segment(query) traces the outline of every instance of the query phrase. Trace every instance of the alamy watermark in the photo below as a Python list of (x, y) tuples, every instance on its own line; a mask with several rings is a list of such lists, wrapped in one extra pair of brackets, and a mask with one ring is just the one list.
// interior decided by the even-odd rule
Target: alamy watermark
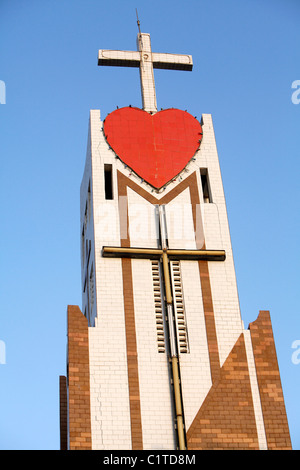
[(6, 364), (6, 346), (4, 341), (0, 340), (0, 365), (2, 364)]
[(295, 350), (292, 355), (291, 359), (293, 364), (297, 365), (300, 364), (300, 340), (296, 340), (292, 342), (291, 348)]
[[(119, 239), (127, 239), (129, 231), (130, 238), (134, 239), (134, 243), (147, 243), (150, 241), (155, 244), (155, 241), (159, 239), (158, 220), (155, 214), (156, 209), (151, 204), (135, 203), (128, 204), (127, 196), (120, 196), (118, 206), (113, 202), (107, 202), (97, 205), (95, 210), (97, 231), (100, 237), (108, 243), (113, 242)], [(173, 203), (166, 212), (167, 235), (169, 240), (176, 241), (182, 249), (181, 244), (190, 243), (194, 243), (196, 237), (197, 247), (202, 247), (204, 242), (204, 237), (203, 224), (205, 224), (205, 211), (201, 204), (196, 204), (194, 214), (189, 203)], [(130, 227), (127, 223), (130, 218)]]
[(296, 80), (292, 82), (291, 88), (296, 90), (292, 93), (291, 99), (292, 103), (297, 105), (298, 104), (300, 103), (300, 80)]
[(0, 104), (6, 104), (6, 86), (4, 81), (2, 80), (0, 80)]

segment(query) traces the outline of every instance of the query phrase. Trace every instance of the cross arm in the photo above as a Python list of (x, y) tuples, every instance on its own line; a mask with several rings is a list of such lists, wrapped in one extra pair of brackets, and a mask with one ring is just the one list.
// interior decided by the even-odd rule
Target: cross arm
[[(152, 259), (159, 259), (165, 251), (161, 249), (144, 248), (126, 247), (119, 247), (103, 246), (102, 251), (102, 256), (105, 257), (131, 258)], [(166, 252), (167, 256), (171, 259), (194, 260), (220, 261), (224, 261), (226, 257), (224, 250), (185, 250), (167, 249)]]
[(170, 259), (193, 260), (219, 261), (223, 261), (227, 258), (224, 250), (184, 250), (168, 249), (167, 252), (168, 256)]
[(191, 71), (193, 67), (192, 55), (184, 55), (164, 53), (152, 53), (152, 57), (153, 67), (159, 69), (165, 69), (180, 70)]
[(102, 256), (105, 257), (131, 258), (154, 259), (159, 259), (162, 254), (163, 254), (163, 250), (159, 249), (155, 249), (128, 247), (119, 247), (103, 246), (102, 251)]
[(136, 51), (130, 51), (108, 50), (102, 50), (104, 49), (98, 51), (98, 66), (117, 66), (136, 67), (140, 67), (140, 53)]
[[(140, 52), (134, 51), (108, 50), (101, 49), (98, 53), (98, 66), (116, 66), (139, 67), (140, 65), (141, 57)], [(152, 59), (153, 67), (159, 69), (167, 69), (191, 71), (193, 67), (192, 55), (184, 55), (164, 53), (152, 53)]]

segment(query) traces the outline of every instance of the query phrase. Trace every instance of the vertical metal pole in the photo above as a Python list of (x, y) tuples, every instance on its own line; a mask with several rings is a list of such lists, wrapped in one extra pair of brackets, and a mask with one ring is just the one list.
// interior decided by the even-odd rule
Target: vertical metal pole
[(179, 446), (179, 450), (185, 450), (185, 439), (183, 419), (182, 401), (179, 374), (179, 367), (177, 354), (176, 337), (173, 316), (173, 303), (170, 278), (169, 270), (168, 257), (166, 252), (167, 246), (167, 238), (164, 214), (162, 205), (159, 208), (159, 215), (161, 239), (163, 253), (162, 257), (164, 277), (168, 319), (170, 343), (170, 350), (172, 366), (173, 383), (175, 404), (175, 409), (177, 424), (177, 430)]
[(136, 8), (137, 23), (139, 32), (139, 34), (141, 34), (140, 23), (138, 15), (138, 12)]
[(175, 355), (172, 359), (173, 383), (174, 388), (175, 404), (176, 413), (177, 421), (177, 429), (179, 445), (179, 450), (186, 450), (185, 443), (185, 439), (183, 419), (183, 415), (181, 397), (181, 393), (179, 377), (179, 369), (178, 360)]

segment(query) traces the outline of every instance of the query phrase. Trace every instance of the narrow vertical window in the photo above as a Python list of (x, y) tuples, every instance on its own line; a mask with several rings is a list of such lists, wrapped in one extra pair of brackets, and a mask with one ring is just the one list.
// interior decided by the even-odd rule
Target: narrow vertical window
[(92, 312), (94, 304), (95, 287), (94, 284), (94, 275), (93, 264), (92, 264), (90, 272), (89, 285), (89, 294), (90, 308), (90, 312)]
[(87, 214), (88, 210), (87, 205), (87, 201), (86, 203), (85, 209), (84, 220), (84, 227), (86, 231), (87, 228)]
[(86, 238), (85, 245), (86, 258), (88, 261), (89, 255), (89, 240), (87, 239)]
[(212, 203), (212, 199), (210, 186), (209, 182), (208, 171), (206, 168), (201, 168), (200, 170), (202, 187), (203, 197), (204, 203)]
[(84, 225), (83, 227), (81, 237), (81, 249), (82, 261), (82, 265), (84, 265), (85, 257), (85, 234)]
[(113, 190), (112, 171), (112, 165), (110, 164), (105, 164), (104, 167), (104, 174), (105, 194), (105, 199), (108, 200), (112, 200), (113, 198)]
[(90, 183), (89, 181), (88, 190), (88, 221), (90, 221), (91, 211), (91, 194)]

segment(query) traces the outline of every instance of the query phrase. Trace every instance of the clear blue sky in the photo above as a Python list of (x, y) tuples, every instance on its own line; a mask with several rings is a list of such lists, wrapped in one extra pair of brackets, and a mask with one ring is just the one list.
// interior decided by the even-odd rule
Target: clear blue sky
[(97, 53), (100, 48), (135, 50), (137, 30), (135, 8), (138, 8), (142, 32), (151, 33), (152, 51), (193, 54), (194, 72), (155, 71), (158, 108), (177, 107), (199, 117), (204, 113), (212, 113), (215, 129), (231, 231), (242, 315), (246, 327), (255, 320), (260, 309), (270, 309), (292, 440), (294, 449), (300, 449), (300, 422), (299, 409), (300, 365), (292, 362), (292, 342), (300, 340), (299, 289), (299, 149), (300, 105), (292, 103), (292, 82), (299, 80), (300, 0), (126, 0), (0, 0), (0, 78), (6, 85), (6, 104), (0, 104), (1, 206), (1, 297), (0, 340), (6, 349), (5, 364), (0, 364), (0, 449), (59, 449), (59, 376), (66, 373), (66, 309), (68, 304), (81, 304), (79, 204), (79, 189), (85, 161), (89, 110), (100, 108), (102, 119), (117, 106), (141, 106), (138, 69), (97, 67)]

